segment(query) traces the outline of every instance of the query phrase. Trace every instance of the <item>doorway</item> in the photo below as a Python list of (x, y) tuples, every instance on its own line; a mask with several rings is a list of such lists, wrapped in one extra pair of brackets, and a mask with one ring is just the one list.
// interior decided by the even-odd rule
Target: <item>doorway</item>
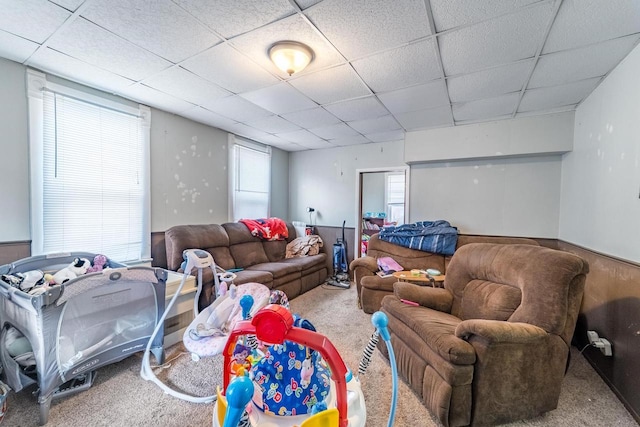
[(401, 225), (408, 222), (409, 166), (404, 167), (367, 169), (356, 169), (356, 217), (355, 221), (356, 229), (354, 247), (354, 253), (357, 258), (366, 254), (369, 238), (383, 227), (389, 225)]

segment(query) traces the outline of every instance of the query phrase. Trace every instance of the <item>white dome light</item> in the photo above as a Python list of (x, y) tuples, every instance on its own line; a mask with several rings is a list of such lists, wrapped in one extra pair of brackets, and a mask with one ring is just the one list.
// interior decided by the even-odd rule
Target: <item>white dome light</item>
[(278, 68), (291, 76), (294, 73), (302, 71), (313, 59), (314, 55), (312, 50), (307, 46), (301, 43), (292, 41), (284, 41), (275, 43), (268, 52), (271, 59)]

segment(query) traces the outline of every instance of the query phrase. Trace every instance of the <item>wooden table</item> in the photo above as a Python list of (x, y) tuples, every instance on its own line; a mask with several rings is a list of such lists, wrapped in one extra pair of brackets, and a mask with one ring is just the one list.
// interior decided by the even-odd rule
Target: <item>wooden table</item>
[(428, 283), (434, 287), (436, 286), (441, 287), (445, 279), (445, 275), (432, 276), (425, 274), (427, 273), (422, 272), (417, 276), (412, 275), (410, 271), (399, 271), (391, 274), (396, 278), (401, 281), (410, 282), (414, 282), (419, 284), (424, 285)]

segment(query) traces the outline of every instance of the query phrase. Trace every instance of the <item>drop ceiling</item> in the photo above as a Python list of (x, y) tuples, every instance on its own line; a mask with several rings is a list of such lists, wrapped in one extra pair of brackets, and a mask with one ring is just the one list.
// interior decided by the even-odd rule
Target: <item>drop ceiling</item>
[[(640, 0), (275, 0), (0, 0), (0, 56), (5, 58), (286, 150), (295, 151), (377, 142), (404, 140), (404, 132), (573, 110), (638, 43), (640, 36)], [(316, 57), (305, 70), (290, 77), (276, 68), (266, 55), (270, 45), (281, 40), (294, 40), (312, 47)]]

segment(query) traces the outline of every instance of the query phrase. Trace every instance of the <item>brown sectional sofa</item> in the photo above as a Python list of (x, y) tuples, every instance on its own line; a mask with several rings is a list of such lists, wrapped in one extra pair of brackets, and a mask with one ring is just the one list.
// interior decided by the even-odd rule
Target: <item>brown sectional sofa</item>
[[(451, 257), (403, 247), (379, 239), (378, 234), (374, 234), (369, 241), (367, 255), (352, 261), (350, 265), (350, 270), (357, 288), (358, 304), (366, 313), (372, 313), (380, 309), (382, 298), (393, 293), (393, 284), (399, 280), (393, 277), (381, 278), (375, 274), (378, 269), (377, 259), (383, 257), (391, 257), (406, 270), (431, 268), (440, 270), (445, 275)], [(524, 244), (539, 245), (534, 239), (467, 235), (458, 235), (456, 249), (464, 245), (471, 243)]]
[[(286, 245), (296, 237), (296, 231), (291, 223), (287, 223), (289, 237), (285, 240), (277, 241), (265, 241), (252, 235), (247, 227), (241, 223), (225, 223), (223, 224), (193, 225), (174, 226), (165, 231), (165, 239), (168, 269), (181, 272), (182, 252), (186, 249), (201, 249), (210, 253), (217, 265), (226, 270), (240, 268), (234, 283), (239, 284), (254, 282), (262, 283), (271, 289), (283, 290), (291, 300), (324, 282), (328, 274), (326, 253), (322, 252), (316, 255), (285, 259)], [(200, 308), (206, 307), (212, 300), (213, 274), (207, 268), (203, 273), (203, 290), (199, 302)]]

